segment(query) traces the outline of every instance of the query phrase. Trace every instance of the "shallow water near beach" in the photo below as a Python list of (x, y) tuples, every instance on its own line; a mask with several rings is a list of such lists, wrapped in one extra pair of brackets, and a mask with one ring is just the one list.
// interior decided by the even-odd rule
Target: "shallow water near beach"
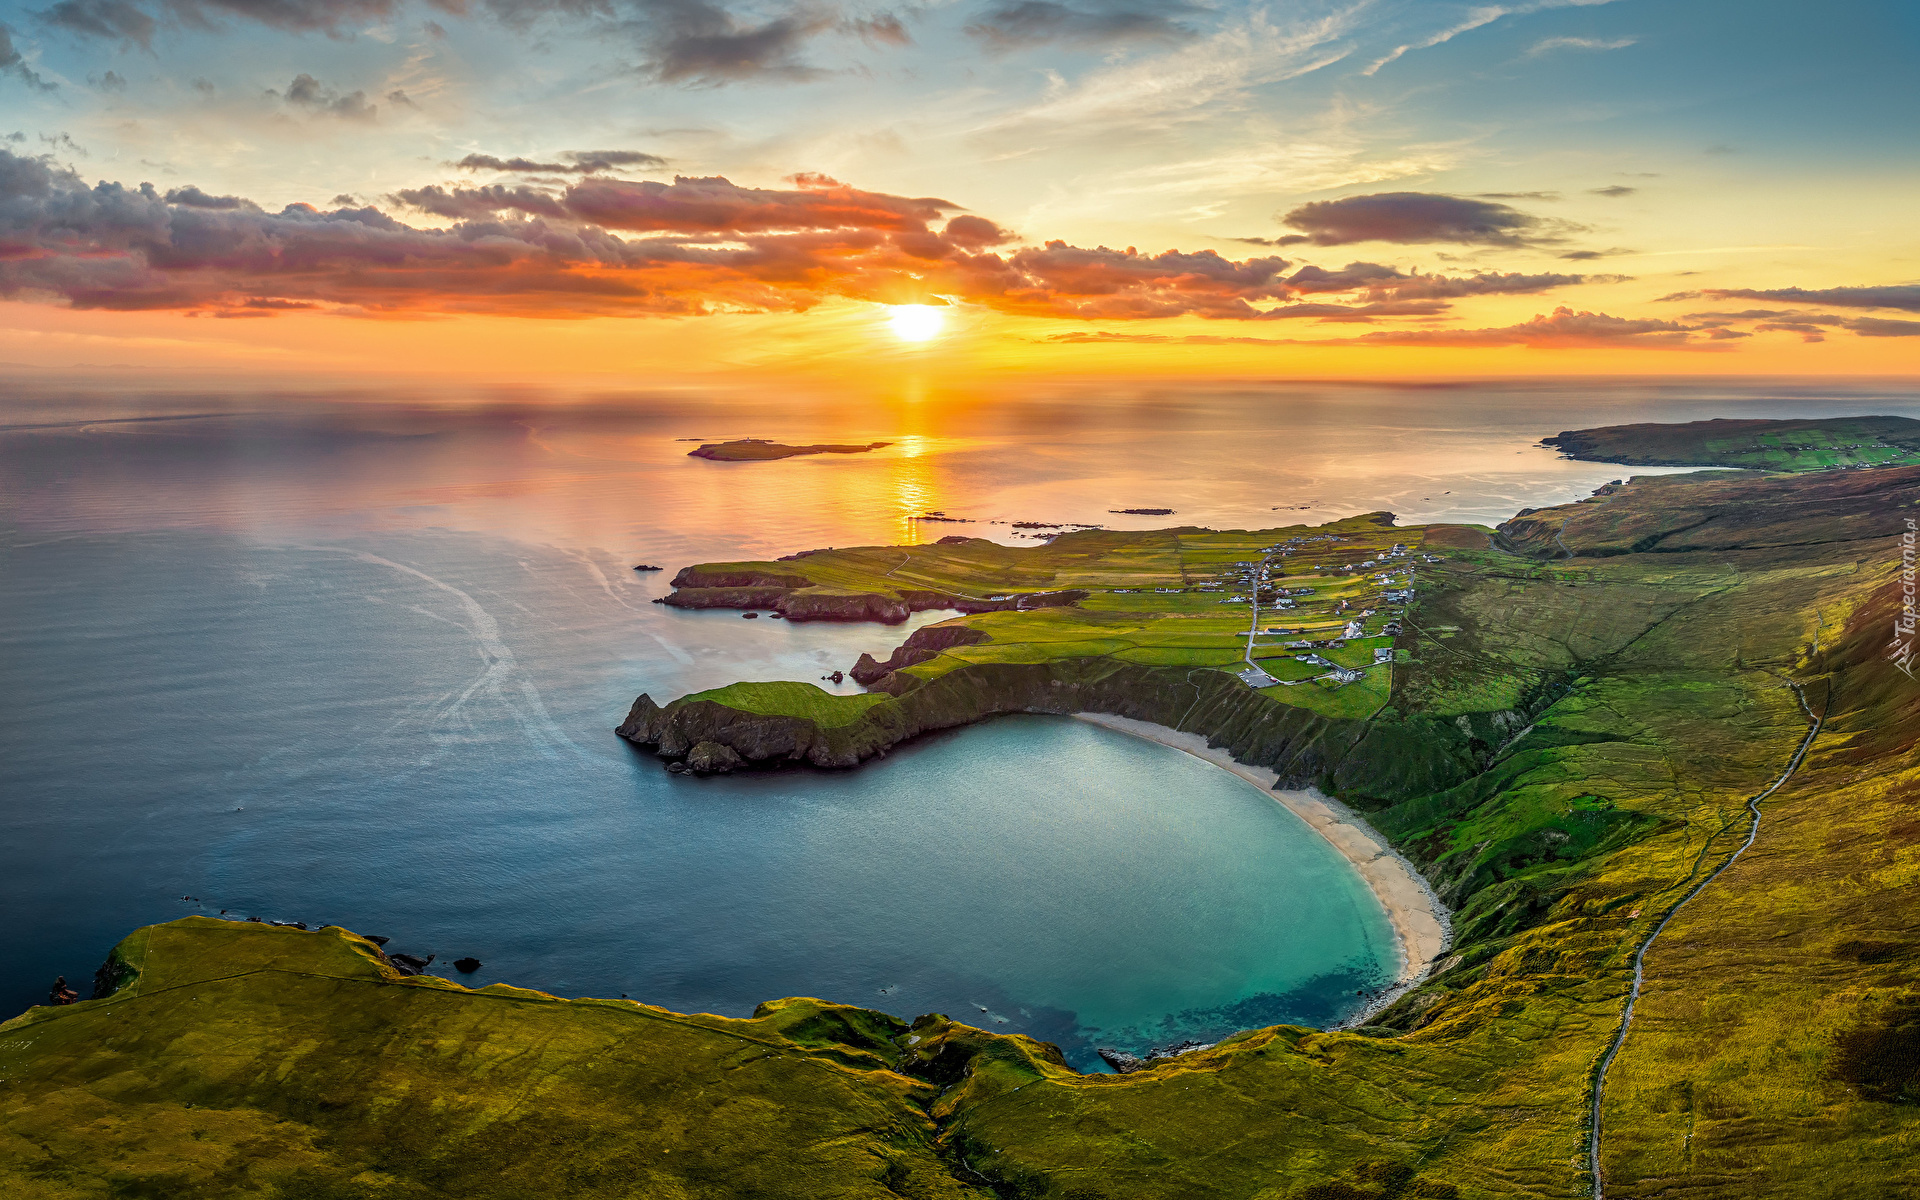
[[(504, 980), (565, 995), (627, 995), (676, 1009), (747, 1015), (760, 1000), (801, 993), (912, 1015), (930, 1010), (1059, 1042), (1088, 1070), (1097, 1044), (1134, 1049), (1281, 1021), (1332, 1022), (1393, 973), (1396, 953), (1381, 908), (1332, 848), (1259, 790), (1181, 752), (1069, 720), (1019, 716), (925, 740), (852, 772), (789, 771), (707, 780), (675, 778), (610, 734), (637, 692), (661, 699), (739, 679), (815, 679), (899, 643), (906, 627), (794, 624), (654, 606), (674, 568), (699, 561), (970, 533), (1015, 542), (1012, 519), (1230, 528), (1316, 522), (1386, 507), (1412, 520), (1498, 521), (1517, 508), (1572, 500), (1624, 470), (1563, 461), (1533, 442), (1580, 423), (1780, 412), (1911, 412), (1871, 392), (1836, 398), (1629, 386), (1577, 393), (1506, 387), (1478, 392), (1154, 385), (948, 399), (932, 393), (856, 403), (828, 396), (774, 404), (721, 394), (393, 398), (17, 391), (0, 408), (0, 891), (0, 1006), (10, 1013), (43, 998), (55, 973), (81, 979), (132, 926), (194, 912), (340, 924), (393, 938), (392, 949), (484, 960), (470, 983)], [(727, 465), (686, 458), (685, 437), (746, 435), (806, 441), (894, 441), (873, 455)], [(1115, 516), (1121, 507), (1174, 507), (1172, 518)], [(918, 522), (934, 509), (974, 524)]]

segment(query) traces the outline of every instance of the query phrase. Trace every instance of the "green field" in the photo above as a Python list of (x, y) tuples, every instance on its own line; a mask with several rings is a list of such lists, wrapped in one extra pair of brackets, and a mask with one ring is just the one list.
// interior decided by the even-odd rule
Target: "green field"
[[(1328, 669), (1275, 659), (1299, 653), (1274, 646), (1279, 641), (1341, 638), (1350, 619), (1360, 619), (1368, 636), (1341, 649), (1315, 650), (1337, 665), (1369, 669), (1365, 681), (1317, 686), (1310, 691), (1267, 689), (1275, 702), (1327, 715), (1365, 716), (1386, 702), (1392, 669), (1373, 666), (1372, 646), (1390, 644), (1378, 631), (1405, 604), (1382, 601), (1383, 585), (1371, 576), (1391, 570), (1413, 587), (1425, 566), (1421, 532), (1396, 529), (1377, 513), (1320, 527), (1295, 526), (1257, 531), (1174, 530), (1145, 532), (1073, 531), (1033, 547), (1006, 547), (979, 538), (948, 544), (834, 549), (779, 562), (716, 562), (689, 568), (676, 582), (682, 593), (707, 592), (733, 604), (729, 588), (779, 588), (801, 596), (879, 597), (894, 603), (919, 597), (931, 608), (940, 596), (982, 600), (1076, 590), (1088, 593), (1073, 605), (978, 613), (948, 622), (984, 633), (985, 641), (945, 649), (935, 658), (905, 668), (892, 688), (935, 680), (954, 670), (995, 664), (1028, 665), (1096, 658), (1137, 666), (1233, 669), (1243, 667), (1252, 609), (1222, 600), (1249, 589), (1223, 576), (1239, 563), (1267, 561), (1277, 570), (1274, 587), (1314, 589), (1311, 596), (1290, 598), (1294, 608), (1262, 607), (1260, 625), (1297, 630), (1287, 637), (1263, 634), (1255, 655), (1277, 679), (1323, 676)], [(831, 698), (807, 685), (786, 693), (755, 684), (751, 693), (721, 689), (696, 696), (755, 714), (803, 717), (842, 727), (864, 710), (823, 710)], [(1387, 564), (1355, 572), (1352, 565), (1385, 555), (1398, 543), (1407, 551)], [(771, 602), (760, 591), (740, 604), (762, 608)]]
[(886, 697), (878, 694), (846, 695), (830, 694), (811, 683), (781, 682), (742, 682), (696, 694), (695, 698), (713, 701), (741, 711), (761, 715), (802, 717), (825, 727), (839, 727), (853, 722)]

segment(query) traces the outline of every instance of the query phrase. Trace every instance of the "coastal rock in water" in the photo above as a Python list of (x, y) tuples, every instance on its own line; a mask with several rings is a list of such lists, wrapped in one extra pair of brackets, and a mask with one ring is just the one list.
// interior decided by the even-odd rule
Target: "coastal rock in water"
[(483, 964), (477, 959), (470, 956), (455, 960), (454, 965), (455, 969), (462, 973), (471, 973), (480, 969)]
[(1118, 1073), (1127, 1074), (1146, 1069), (1159, 1063), (1189, 1053), (1212, 1048), (1217, 1043), (1204, 1043), (1186, 1040), (1175, 1044), (1150, 1048), (1144, 1056), (1112, 1048), (1097, 1048), (1096, 1053)]
[(686, 769), (696, 774), (720, 774), (730, 772), (746, 764), (741, 756), (730, 746), (712, 741), (703, 741), (694, 745), (687, 754)]
[(1122, 1050), (1101, 1047), (1096, 1049), (1097, 1055), (1118, 1073), (1127, 1074), (1144, 1069), (1150, 1065), (1147, 1060)]
[(57, 976), (49, 994), (49, 1004), (56, 1005), (69, 1005), (78, 1000), (78, 993), (68, 986), (64, 976)]
[(430, 954), (424, 958), (409, 954), (397, 953), (388, 956), (389, 962), (402, 974), (411, 976), (420, 974), (436, 957)]

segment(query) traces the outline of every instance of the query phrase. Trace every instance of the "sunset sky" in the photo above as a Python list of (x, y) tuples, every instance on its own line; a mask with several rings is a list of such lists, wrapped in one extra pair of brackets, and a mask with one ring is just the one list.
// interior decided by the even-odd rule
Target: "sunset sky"
[(949, 0), (890, 6), (816, 0), (32, 0), (0, 6), (0, 358), (16, 368), (659, 378), (751, 370), (1254, 374), (1302, 377), (1506, 374), (1912, 374), (1920, 355), (1919, 8), (1907, 1), (1539, 0), (1530, 3)]

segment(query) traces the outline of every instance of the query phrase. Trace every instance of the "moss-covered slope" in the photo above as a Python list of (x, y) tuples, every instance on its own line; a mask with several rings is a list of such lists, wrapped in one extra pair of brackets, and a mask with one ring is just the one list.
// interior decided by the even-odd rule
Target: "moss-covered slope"
[(983, 1198), (991, 1194), (955, 1179), (926, 1110), (937, 1088), (892, 1071), (903, 1026), (877, 1014), (797, 999), (764, 1006), (753, 1021), (679, 1015), (625, 1001), (567, 1001), (498, 984), (473, 992), (431, 977), (404, 977), (386, 966), (374, 945), (335, 927), (317, 932), (190, 918), (138, 931), (114, 951), (134, 972), (112, 996), (63, 1008), (36, 1008), (0, 1028), (0, 1195), (12, 1198), (281, 1196), (293, 1200), (536, 1196), (703, 1197)]

